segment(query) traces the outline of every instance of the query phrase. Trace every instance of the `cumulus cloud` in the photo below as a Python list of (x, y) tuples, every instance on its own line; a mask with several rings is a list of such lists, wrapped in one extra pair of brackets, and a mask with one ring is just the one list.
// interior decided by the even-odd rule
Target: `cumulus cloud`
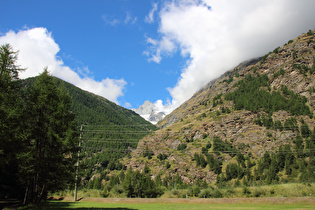
[(152, 45), (143, 53), (146, 55), (151, 57), (147, 60), (152, 61), (158, 63), (162, 60), (162, 56), (171, 56), (173, 52), (175, 52), (177, 48), (174, 42), (167, 37), (164, 37), (160, 40), (153, 39), (150, 37), (149, 36), (146, 40), (147, 44), (148, 44)]
[(172, 97), (171, 101), (166, 103), (166, 107), (174, 109), (187, 100), (197, 91), (210, 81), (216, 78), (245, 60), (263, 55), (277, 47), (282, 45), (289, 40), (309, 30), (314, 28), (315, 13), (312, 11), (315, 6), (315, 1), (309, 0), (302, 0), (298, 1), (294, 0), (232, 0), (187, 0), (183, 1), (177, 0), (174, 0), (165, 2), (159, 12), (160, 18), (159, 26), (158, 30), (160, 38), (156, 39), (147, 37), (148, 49), (143, 53), (149, 56), (148, 60), (160, 63), (164, 56), (168, 56), (179, 50), (182, 56), (187, 57), (187, 66), (183, 69), (176, 86), (167, 88)]
[[(45, 28), (34, 28), (17, 32), (11, 31), (0, 37), (0, 44), (10, 43), (15, 50), (19, 50), (18, 59), (18, 64), (27, 69), (20, 73), (20, 78), (24, 79), (25, 78), (37, 76), (42, 73), (44, 68), (47, 67), (51, 74), (73, 84), (82, 89), (104, 97), (118, 104), (117, 98), (123, 95), (123, 90), (127, 83), (123, 79), (117, 80), (108, 78), (98, 81), (84, 75), (82, 79), (79, 74), (69, 67), (64, 64), (61, 58), (56, 55), (60, 50), (59, 46), (54, 40), (51, 33)], [(81, 72), (90, 72), (87, 66), (78, 71)]]

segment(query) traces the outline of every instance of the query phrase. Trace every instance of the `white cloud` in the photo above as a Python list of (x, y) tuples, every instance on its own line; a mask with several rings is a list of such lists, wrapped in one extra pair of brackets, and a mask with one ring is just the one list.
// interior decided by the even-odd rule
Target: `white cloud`
[(129, 102), (125, 102), (124, 107), (129, 108), (133, 107), (132, 106)]
[(160, 40), (156, 40), (149, 37), (146, 40), (147, 44), (148, 44), (152, 45), (145, 51), (144, 50), (144, 55), (152, 57), (147, 60), (152, 61), (158, 63), (162, 60), (162, 56), (171, 56), (173, 52), (175, 52), (177, 48), (175, 43), (168, 37), (164, 37)]
[(133, 17), (128, 11), (126, 14), (126, 16), (124, 22), (126, 24), (130, 23), (131, 24), (133, 25), (134, 24), (137, 22), (137, 17)]
[(150, 11), (149, 13), (145, 18), (145, 22), (149, 23), (153, 23), (154, 21), (154, 14), (157, 10), (158, 9), (158, 5), (159, 4), (155, 3), (154, 2), (153, 7)]
[[(37, 76), (43, 72), (44, 67), (47, 67), (51, 74), (73, 84), (82, 89), (104, 97), (116, 103), (118, 103), (117, 97), (123, 96), (123, 90), (127, 83), (122, 79), (118, 80), (106, 78), (101, 81), (96, 81), (93, 79), (86, 76), (82, 78), (74, 70), (67, 66), (65, 66), (63, 62), (57, 55), (60, 50), (59, 46), (54, 40), (51, 33), (45, 28), (34, 28), (17, 32), (11, 31), (0, 37), (0, 45), (7, 43), (11, 44), (15, 50), (19, 50), (18, 59), (18, 63), (23, 68), (27, 68), (25, 71), (20, 73), (20, 79)], [(78, 71), (88, 73), (91, 71), (86, 66)]]
[(110, 17), (108, 15), (104, 14), (102, 15), (102, 19), (106, 25), (107, 24), (113, 26), (120, 24), (121, 22), (120, 20), (116, 18)]
[(232, 0), (234, 1), (226, 0), (170, 0), (165, 3), (159, 13), (160, 17), (159, 29), (158, 30), (160, 39), (147, 38), (148, 50), (143, 53), (149, 56), (149, 61), (160, 63), (164, 56), (170, 56), (179, 49), (182, 56), (187, 56), (188, 64), (183, 70), (176, 85), (168, 89), (172, 97), (172, 101), (167, 103), (167, 107), (175, 108), (190, 98), (193, 94), (210, 81), (216, 78), (243, 61), (255, 57), (261, 56), (272, 50), (278, 46), (282, 46), (287, 41), (315, 27), (315, 14), (312, 9), (315, 8), (315, 1), (309, 0), (302, 0), (298, 1), (294, 0)]

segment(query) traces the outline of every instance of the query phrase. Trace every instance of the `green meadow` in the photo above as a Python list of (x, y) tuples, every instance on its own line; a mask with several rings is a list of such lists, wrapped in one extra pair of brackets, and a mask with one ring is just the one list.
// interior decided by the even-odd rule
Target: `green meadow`
[(93, 198), (76, 202), (66, 201), (50, 201), (43, 205), (38, 207), (30, 206), (21, 209), (105, 209), (110, 210), (108, 209), (143, 210), (165, 209), (169, 210), (176, 209), (186, 210), (221, 209), (292, 209), (315, 209), (315, 199), (310, 197), (298, 198), (285, 198), (242, 198), (228, 199), (224, 198), (218, 199), (139, 199), (141, 198), (133, 199), (105, 198)]

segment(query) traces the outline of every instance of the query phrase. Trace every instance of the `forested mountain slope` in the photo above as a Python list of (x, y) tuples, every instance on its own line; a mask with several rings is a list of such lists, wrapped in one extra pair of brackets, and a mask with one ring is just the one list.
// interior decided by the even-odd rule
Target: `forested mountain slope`
[[(75, 115), (78, 127), (82, 126), (81, 138), (82, 148), (81, 157), (84, 161), (86, 170), (83, 171), (83, 175), (88, 179), (97, 171), (103, 171), (106, 169), (120, 169), (124, 166), (117, 160), (124, 157), (130, 153), (132, 149), (136, 148), (138, 141), (143, 137), (154, 130), (156, 130), (156, 127), (131, 110), (126, 109), (104, 98), (83, 90), (75, 86), (60, 79), (55, 78), (59, 86), (65, 89), (69, 94), (72, 99), (72, 105), (71, 109)], [(26, 91), (35, 78), (29, 78), (21, 82)]]
[(178, 187), (201, 180), (208, 182), (214, 182), (219, 185), (244, 183), (264, 183), (304, 181), (314, 181), (315, 151), (315, 123), (314, 119), (315, 101), (315, 43), (314, 30), (288, 41), (284, 46), (275, 49), (261, 58), (252, 60), (241, 64), (197, 92), (193, 97), (167, 116), (158, 124), (162, 129), (144, 138), (139, 142), (136, 150), (132, 152), (132, 158), (124, 161), (127, 166), (136, 169), (142, 170), (146, 167), (150, 168), (151, 174), (166, 186), (176, 182)]

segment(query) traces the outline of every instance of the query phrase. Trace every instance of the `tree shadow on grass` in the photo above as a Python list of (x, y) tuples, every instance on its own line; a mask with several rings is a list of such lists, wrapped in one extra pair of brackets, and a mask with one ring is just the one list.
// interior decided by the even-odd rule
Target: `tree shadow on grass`
[(128, 208), (120, 207), (114, 208), (100, 207), (90, 207), (92, 208), (85, 207), (81, 207), (75, 208), (77, 207), (70, 207), (73, 206), (73, 202), (48, 202), (43, 209), (68, 209), (85, 210), (98, 210), (96, 209), (103, 210), (136, 210), (138, 209)]

